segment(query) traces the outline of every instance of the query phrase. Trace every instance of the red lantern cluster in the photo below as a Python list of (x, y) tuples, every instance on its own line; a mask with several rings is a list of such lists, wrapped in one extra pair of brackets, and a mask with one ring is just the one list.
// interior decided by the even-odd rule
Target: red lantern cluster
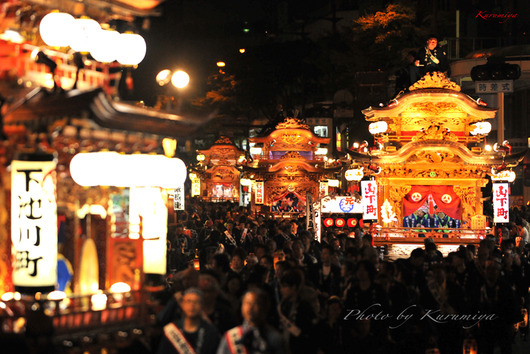
[(348, 218), (346, 221), (345, 219), (340, 217), (335, 219), (330, 217), (324, 219), (323, 223), (325, 227), (330, 227), (334, 226), (339, 227), (341, 228), (346, 226), (352, 228), (353, 228), (358, 225), (363, 228), (363, 220), (358, 220), (354, 218)]

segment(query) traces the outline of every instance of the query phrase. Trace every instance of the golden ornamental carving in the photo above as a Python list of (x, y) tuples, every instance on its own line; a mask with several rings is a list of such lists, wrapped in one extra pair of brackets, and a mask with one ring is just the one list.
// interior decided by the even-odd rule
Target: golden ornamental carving
[(418, 170), (414, 171), (413, 170), (409, 177), (418, 178), (446, 178), (450, 177), (450, 175), (447, 171), (430, 169), (428, 170)]
[(215, 141), (214, 145), (234, 145), (230, 138), (229, 138), (225, 136), (221, 136), (218, 140)]
[(453, 188), (454, 191), (460, 199), (462, 204), (462, 220), (470, 221), (472, 216), (477, 214), (476, 206), (477, 202), (476, 189), (472, 186), (468, 186), (464, 187), (455, 185)]
[(451, 81), (441, 72), (431, 72), (433, 73), (428, 73), (421, 79), (409, 87), (409, 91), (412, 91), (420, 89), (435, 88), (448, 89), (456, 91), (461, 91), (461, 88), (455, 83)]
[(284, 145), (280, 145), (282, 146), (295, 146), (300, 144), (306, 142), (306, 138), (298, 134), (283, 134), (280, 143)]
[(460, 168), (448, 170), (434, 170), (430, 169), (426, 170), (418, 170), (407, 167), (383, 167), (379, 177), (395, 177), (406, 178), (427, 177), (431, 178), (435, 177), (450, 178), (455, 178), (478, 179), (487, 183), (487, 179), (485, 179), (486, 171), (481, 168)]
[(403, 215), (402, 214), (402, 209), (403, 199), (407, 193), (411, 190), (411, 186), (389, 186), (389, 202), (392, 207), (392, 209), (396, 214), (397, 220), (402, 220)]
[(410, 168), (402, 167), (390, 167), (386, 168), (382, 168), (382, 170), (379, 176), (382, 177), (407, 177), (411, 174), (412, 170)]
[(420, 151), (415, 154), (420, 160), (426, 161), (430, 163), (439, 163), (451, 161), (454, 157), (454, 154), (449, 152), (441, 151)]
[(283, 122), (279, 123), (276, 127), (276, 129), (288, 129), (292, 128), (299, 129), (309, 129), (309, 127), (307, 124), (303, 124), (300, 119), (296, 118), (286, 118)]
[(302, 170), (300, 168), (299, 166), (288, 165), (290, 166), (284, 166), (284, 169), (287, 173), (292, 174)]
[(304, 160), (304, 158), (296, 151), (289, 151), (280, 158), (280, 160), (289, 159), (299, 159)]
[[(238, 176), (239, 174), (236, 175), (234, 169), (230, 168), (217, 168), (212, 174), (212, 179), (219, 180), (235, 180)], [(238, 172), (240, 171), (235, 170)]]
[(431, 125), (427, 130), (423, 129), (415, 135), (412, 139), (413, 142), (419, 141), (432, 140), (441, 140), (454, 141), (454, 142), (458, 141), (458, 137), (447, 129), (441, 126), (437, 125)]
[[(409, 115), (412, 117), (417, 117), (417, 120), (421, 121), (428, 117), (435, 117), (439, 119), (448, 119), (448, 116), (457, 117), (464, 117), (466, 114), (463, 109), (453, 102), (439, 102), (423, 101), (421, 102), (417, 102), (411, 105), (406, 111), (409, 114), (404, 116), (406, 117)], [(421, 118), (417, 116), (421, 114)]]

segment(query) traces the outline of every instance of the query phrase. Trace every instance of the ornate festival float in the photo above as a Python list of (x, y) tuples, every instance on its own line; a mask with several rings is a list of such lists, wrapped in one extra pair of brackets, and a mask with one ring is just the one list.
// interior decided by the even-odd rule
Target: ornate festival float
[(275, 130), (266, 136), (250, 138), (252, 160), (244, 166), (245, 179), (251, 180), (252, 205), (256, 209), (268, 209), (276, 215), (288, 216), (306, 211), (307, 197), (314, 198), (327, 195), (329, 187), (339, 186), (333, 183), (338, 183), (334, 176), (342, 167), (341, 163), (326, 158), (327, 147), (331, 139), (317, 136), (310, 129), (308, 125), (304, 124), (298, 118), (287, 118), (276, 126)]
[(489, 220), (483, 213), (483, 189), (493, 180), (494, 223), (508, 222), (509, 199), (509, 184), (515, 176), (512, 170), (523, 159), (525, 151), (513, 155), (507, 142), (496, 144), (490, 152), (485, 148), (486, 137), (492, 128), (490, 122), (495, 116), (497, 109), (487, 107), (480, 99), (475, 99), (459, 91), (460, 87), (446, 78), (443, 73), (435, 72), (427, 75), (410, 87), (408, 92), (399, 95), (386, 106), (366, 108), (363, 113), (370, 123), (369, 130), (374, 136), (374, 147), (365, 142), (358, 149), (349, 151), (352, 171), (365, 176), (360, 186), (363, 197), (364, 219), (372, 219), (377, 222), (378, 231), (375, 240), (382, 243), (423, 242), (424, 237), (433, 237), (437, 242), (456, 243), (478, 242), (488, 232)]
[(190, 179), (192, 184), (191, 191), (191, 196), (200, 196), (202, 199), (214, 202), (227, 201), (239, 202), (240, 194), (240, 173), (239, 166), (246, 161), (248, 155), (245, 151), (240, 149), (226, 136), (220, 136), (208, 150), (197, 150), (197, 158), (198, 162), (196, 166), (190, 174)]

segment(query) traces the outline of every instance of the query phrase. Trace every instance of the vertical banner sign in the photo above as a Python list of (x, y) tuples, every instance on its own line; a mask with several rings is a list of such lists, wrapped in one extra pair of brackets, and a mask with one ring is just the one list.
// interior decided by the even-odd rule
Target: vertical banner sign
[(308, 193), (306, 193), (306, 228), (307, 230), (314, 229), (314, 220), (315, 216), (312, 198), (312, 194)]
[(185, 210), (185, 200), (184, 189), (184, 185), (180, 186), (174, 190), (174, 210)]
[(13, 284), (17, 287), (54, 287), (57, 281), (57, 208), (55, 189), (56, 191), (56, 166), (54, 161), (12, 161), (11, 220), (12, 253), (13, 261)]
[(191, 180), (191, 197), (198, 196), (200, 196), (201, 188), (200, 180), (199, 178), (195, 178)]
[(264, 196), (264, 182), (262, 181), (256, 181), (255, 198), (255, 204), (263, 204)]
[(319, 197), (322, 198), (328, 195), (328, 183), (327, 181), (325, 182), (320, 182), (319, 187)]
[(377, 187), (376, 181), (371, 180), (369, 181), (361, 181), (362, 198), (363, 212), (363, 219), (368, 220), (378, 220)]
[(313, 208), (315, 215), (314, 219), (315, 233), (316, 240), (320, 243), (321, 241), (321, 202), (317, 202), (313, 204)]
[(494, 217), (494, 223), (505, 223), (509, 222), (509, 193), (508, 195), (509, 187), (509, 183), (493, 183), (493, 195)]

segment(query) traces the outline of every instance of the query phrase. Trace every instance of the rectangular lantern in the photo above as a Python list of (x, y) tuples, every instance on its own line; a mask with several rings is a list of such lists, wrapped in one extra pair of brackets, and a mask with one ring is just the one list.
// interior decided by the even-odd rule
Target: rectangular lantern
[(363, 219), (368, 220), (378, 220), (378, 212), (377, 189), (377, 185), (375, 180), (371, 180), (369, 181), (361, 181), (362, 200), (363, 210), (363, 215), (364, 213)]
[(201, 194), (201, 183), (199, 178), (195, 178), (191, 179), (191, 197), (198, 196), (202, 195)]
[(165, 201), (167, 197), (166, 191), (162, 189), (154, 187), (133, 187), (130, 191), (130, 208), (131, 220), (141, 220), (141, 224), (140, 229), (143, 240), (143, 269), (145, 274), (166, 274), (166, 247), (168, 214), (168, 210)]
[(23, 292), (40, 291), (44, 292), (53, 290), (57, 281), (57, 213), (56, 190), (56, 164), (53, 160), (53, 155), (27, 155), (28, 159), (38, 159), (43, 161), (23, 161), (13, 160), (11, 166), (12, 171), (11, 186), (11, 229), (13, 268), (13, 283), (18, 291)]
[(509, 183), (494, 183), (492, 189), (493, 187), (493, 196), (494, 218), (494, 223), (505, 223), (509, 222)]

